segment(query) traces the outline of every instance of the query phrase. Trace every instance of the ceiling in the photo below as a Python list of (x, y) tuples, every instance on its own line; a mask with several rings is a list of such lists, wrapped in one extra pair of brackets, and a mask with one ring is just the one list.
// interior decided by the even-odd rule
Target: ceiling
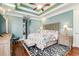
[[(22, 12), (30, 13), (34, 15), (37, 15), (38, 16), (43, 14), (51, 10), (52, 9), (53, 9), (63, 4), (61, 3), (52, 3), (48, 6), (46, 6), (44, 7), (44, 11), (40, 10), (32, 10), (37, 6), (29, 3), (10, 3), (8, 4), (3, 4), (6, 5), (13, 7), (15, 10)], [(45, 4), (47, 3), (43, 3), (41, 4)], [(38, 4), (38, 3), (37, 2), (37, 4)]]

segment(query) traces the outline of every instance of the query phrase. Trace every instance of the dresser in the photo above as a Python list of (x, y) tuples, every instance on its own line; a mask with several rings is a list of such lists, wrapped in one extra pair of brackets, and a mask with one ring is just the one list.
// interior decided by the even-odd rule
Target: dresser
[(73, 37), (68, 35), (59, 35), (59, 39), (58, 43), (63, 45), (68, 46), (71, 48), (72, 46), (73, 41)]
[(3, 37), (0, 36), (0, 56), (10, 56), (10, 44), (11, 34), (4, 34), (2, 35)]

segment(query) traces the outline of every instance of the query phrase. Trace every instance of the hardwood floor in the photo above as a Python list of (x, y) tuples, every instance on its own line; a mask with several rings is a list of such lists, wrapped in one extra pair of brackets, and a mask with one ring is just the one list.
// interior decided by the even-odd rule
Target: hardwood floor
[(74, 46), (71, 50), (66, 56), (79, 56), (79, 48), (75, 47)]
[[(22, 45), (21, 42), (17, 42), (14, 46), (13, 44), (12, 51), (12, 56), (29, 56), (29, 55)], [(79, 56), (79, 48), (73, 47), (69, 53), (64, 56)]]
[(21, 42), (17, 42), (16, 44), (12, 46), (12, 56), (29, 56), (29, 55), (22, 45)]

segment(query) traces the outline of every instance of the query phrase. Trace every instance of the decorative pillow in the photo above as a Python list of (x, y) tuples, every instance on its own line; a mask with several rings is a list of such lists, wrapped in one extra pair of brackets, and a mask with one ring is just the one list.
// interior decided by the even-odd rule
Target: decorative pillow
[(49, 40), (50, 41), (55, 41), (57, 39), (52, 35), (50, 35)]
[(44, 45), (40, 45), (42, 44), (38, 45), (39, 44), (36, 45), (39, 49), (43, 50), (45, 48)]
[(43, 50), (45, 48), (46, 44), (47, 43), (42, 42), (38, 42), (36, 45), (39, 49)]
[(51, 39), (49, 38), (56, 40), (58, 39), (58, 31), (52, 30), (43, 30), (42, 34), (44, 38), (45, 37), (47, 39)]

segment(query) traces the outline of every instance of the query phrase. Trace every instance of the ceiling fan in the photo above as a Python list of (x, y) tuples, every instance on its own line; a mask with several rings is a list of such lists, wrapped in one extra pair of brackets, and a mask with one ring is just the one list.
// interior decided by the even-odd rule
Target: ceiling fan
[(40, 10), (44, 11), (44, 8), (51, 5), (48, 3), (42, 4), (44, 3), (28, 3), (35, 6), (37, 6), (32, 10)]

